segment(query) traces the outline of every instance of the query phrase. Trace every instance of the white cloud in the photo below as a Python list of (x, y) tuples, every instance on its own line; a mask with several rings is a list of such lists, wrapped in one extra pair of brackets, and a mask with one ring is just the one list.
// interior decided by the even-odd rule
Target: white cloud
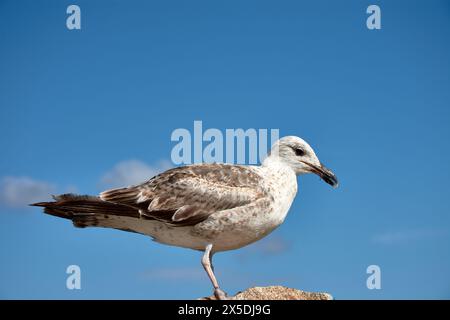
[(100, 182), (102, 187), (114, 188), (119, 187), (124, 187), (137, 184), (143, 182), (161, 172), (166, 170), (170, 168), (171, 166), (170, 162), (166, 161), (161, 161), (155, 166), (151, 166), (141, 161), (137, 160), (126, 160), (128, 161), (123, 161), (114, 166), (113, 168), (102, 177)]
[(240, 250), (236, 257), (241, 261), (244, 262), (249, 259), (254, 258), (263, 259), (270, 256), (280, 255), (285, 253), (291, 249), (291, 242), (282, 237), (278, 235), (271, 235), (265, 238), (264, 238), (253, 244)]
[(179, 282), (181, 281), (185, 282), (186, 281), (193, 281), (207, 279), (206, 273), (200, 265), (196, 267), (184, 267), (172, 268), (173, 267), (166, 268), (156, 268), (148, 270), (142, 273), (141, 276), (146, 279), (156, 280), (171, 281)]
[(275, 255), (279, 254), (284, 253), (290, 248), (290, 243), (285, 239), (280, 236), (271, 236), (273, 237), (268, 237), (261, 240), (255, 244), (255, 249), (264, 255)]
[[(21, 176), (7, 176), (0, 179), (0, 205), (19, 208), (27, 206), (32, 203), (51, 200), (51, 195), (58, 193), (57, 187), (53, 184), (43, 181), (36, 180), (29, 177)], [(155, 166), (150, 166), (139, 160), (127, 160), (119, 163), (110, 171), (105, 174), (101, 180), (102, 187), (121, 187), (136, 184), (144, 181), (165, 170), (169, 169), (172, 165), (167, 161), (161, 161)], [(74, 186), (67, 186), (65, 192), (77, 193), (77, 188)]]
[(0, 204), (12, 207), (21, 207), (26, 206), (31, 203), (49, 200), (52, 193), (54, 193), (55, 189), (53, 185), (43, 181), (38, 181), (28, 177), (5, 177), (1, 179), (0, 186)]
[(437, 238), (446, 236), (450, 233), (446, 230), (438, 229), (410, 229), (408, 230), (404, 230), (392, 231), (378, 234), (372, 237), (372, 242), (377, 244), (390, 245), (401, 244), (405, 244), (416, 241), (427, 239)]

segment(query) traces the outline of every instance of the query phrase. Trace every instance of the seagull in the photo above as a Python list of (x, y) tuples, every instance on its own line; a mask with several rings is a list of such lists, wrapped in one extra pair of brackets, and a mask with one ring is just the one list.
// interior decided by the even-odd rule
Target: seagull
[(218, 252), (237, 249), (255, 242), (266, 236), (283, 223), (297, 192), (297, 176), (310, 173), (316, 174), (324, 181), (334, 187), (338, 187), (338, 181), (335, 175), (320, 162), (314, 151), (307, 142), (297, 136), (287, 136), (277, 140), (260, 166), (211, 163), (195, 164), (170, 169), (138, 185), (104, 191), (97, 196), (66, 194), (53, 196), (55, 201), (35, 203), (31, 205), (44, 207), (44, 212), (51, 215), (72, 220), (75, 227), (98, 227), (111, 228), (138, 233), (152, 237), (158, 243), (204, 251), (201, 262), (213, 286), (215, 299), (227, 299), (226, 293), (221, 289), (213, 271), (212, 256)]

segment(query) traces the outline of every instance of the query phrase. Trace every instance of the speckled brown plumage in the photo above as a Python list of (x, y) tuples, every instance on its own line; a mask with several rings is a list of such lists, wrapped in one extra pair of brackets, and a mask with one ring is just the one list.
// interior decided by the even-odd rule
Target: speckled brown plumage
[(265, 194), (264, 190), (259, 187), (261, 178), (257, 173), (244, 166), (235, 166), (224, 164), (201, 164), (182, 167), (171, 169), (159, 175), (140, 185), (106, 191), (100, 194), (101, 199), (108, 202), (135, 207), (144, 219), (154, 219), (162, 221), (174, 226), (192, 226), (204, 220), (214, 212), (240, 207), (262, 198)]

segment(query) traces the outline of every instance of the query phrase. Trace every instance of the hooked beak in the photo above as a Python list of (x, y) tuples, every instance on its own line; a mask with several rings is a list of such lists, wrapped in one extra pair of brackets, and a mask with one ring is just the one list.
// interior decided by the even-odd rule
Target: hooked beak
[(324, 181), (330, 185), (334, 188), (338, 188), (338, 180), (334, 173), (330, 170), (321, 164), (320, 166), (315, 165), (304, 161), (300, 161), (302, 162), (308, 166), (309, 166), (311, 172), (316, 174)]

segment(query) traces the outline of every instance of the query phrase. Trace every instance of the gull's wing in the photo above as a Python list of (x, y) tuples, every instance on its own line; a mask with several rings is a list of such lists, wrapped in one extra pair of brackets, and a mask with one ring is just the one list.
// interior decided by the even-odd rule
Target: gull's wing
[(194, 225), (204, 220), (211, 214), (218, 211), (241, 207), (266, 196), (261, 186), (262, 177), (251, 167), (220, 164), (200, 164), (170, 169), (140, 185), (105, 191), (100, 194), (100, 199), (112, 203), (129, 206), (138, 209), (142, 218), (156, 219), (172, 225), (179, 226)]

